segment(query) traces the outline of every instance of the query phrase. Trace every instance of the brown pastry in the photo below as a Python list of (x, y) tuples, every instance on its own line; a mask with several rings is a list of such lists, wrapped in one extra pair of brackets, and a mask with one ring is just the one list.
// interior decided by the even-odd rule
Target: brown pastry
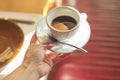
[(19, 52), (22, 46), (24, 40), (24, 36), (23, 32), (18, 25), (13, 22), (7, 20), (1, 19), (0, 20), (0, 69), (2, 67), (11, 61)]

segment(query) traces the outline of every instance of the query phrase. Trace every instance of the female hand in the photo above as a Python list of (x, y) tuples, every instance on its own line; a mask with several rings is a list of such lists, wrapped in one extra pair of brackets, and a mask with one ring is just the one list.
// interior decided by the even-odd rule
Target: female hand
[(20, 66), (21, 67), (19, 67), (14, 71), (3, 79), (4, 80), (39, 80), (39, 78), (43, 76), (49, 72), (51, 70), (52, 66), (52, 61), (49, 57), (45, 55), (45, 51), (43, 47), (39, 44), (38, 43), (36, 36), (37, 35), (33, 35), (32, 39), (28, 48), (25, 55), (23, 62)]
[(45, 51), (41, 44), (38, 43), (40, 42), (38, 42), (35, 34), (34, 34), (30, 43), (30, 46), (29, 46), (25, 56), (24, 58), (23, 65), (26, 67), (30, 65), (34, 68), (35, 67), (37, 73), (38, 71), (38, 74), (40, 77), (48, 73), (50, 70), (52, 66), (52, 61), (46, 54), (45, 56)]

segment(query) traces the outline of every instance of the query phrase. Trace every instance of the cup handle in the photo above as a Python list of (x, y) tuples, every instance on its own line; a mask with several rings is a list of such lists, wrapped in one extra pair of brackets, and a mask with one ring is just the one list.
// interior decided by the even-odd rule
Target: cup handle
[(82, 19), (86, 20), (87, 18), (87, 14), (85, 13), (81, 13), (80, 15), (81, 19)]

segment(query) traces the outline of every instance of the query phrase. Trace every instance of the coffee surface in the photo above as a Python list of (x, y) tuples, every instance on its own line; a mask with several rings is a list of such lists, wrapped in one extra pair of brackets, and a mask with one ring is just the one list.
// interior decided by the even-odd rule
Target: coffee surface
[(57, 29), (60, 30), (69, 30), (73, 28), (77, 25), (77, 23), (75, 19), (69, 16), (60, 16), (56, 18), (52, 21), (52, 26)]

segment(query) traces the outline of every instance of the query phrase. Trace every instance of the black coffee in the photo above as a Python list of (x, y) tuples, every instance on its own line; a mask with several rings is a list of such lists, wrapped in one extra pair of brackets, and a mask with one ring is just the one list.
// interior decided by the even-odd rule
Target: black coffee
[(55, 27), (53, 26), (59, 23), (61, 23), (66, 26), (67, 26), (68, 30), (71, 29), (77, 25), (77, 23), (75, 19), (69, 16), (60, 16), (56, 18), (52, 21), (52, 26)]

